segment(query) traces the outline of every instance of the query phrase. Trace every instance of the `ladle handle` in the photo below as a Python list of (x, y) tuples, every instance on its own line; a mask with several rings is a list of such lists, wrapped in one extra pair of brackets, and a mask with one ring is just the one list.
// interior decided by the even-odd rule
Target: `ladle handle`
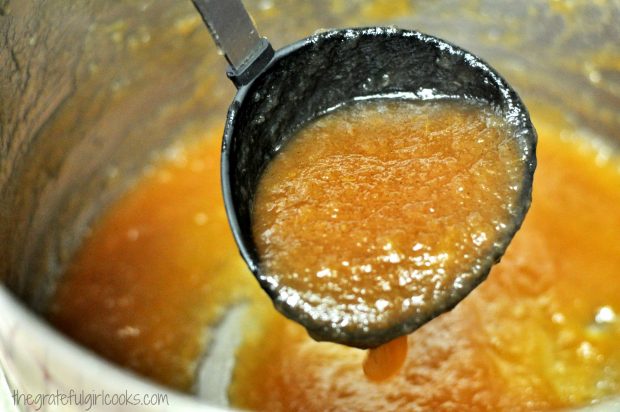
[(241, 0), (191, 0), (195, 6), (209, 30), (213, 39), (225, 56), (230, 66), (227, 72), (229, 77), (238, 88), (256, 77), (267, 65), (273, 57), (274, 51), (268, 40), (260, 36)]

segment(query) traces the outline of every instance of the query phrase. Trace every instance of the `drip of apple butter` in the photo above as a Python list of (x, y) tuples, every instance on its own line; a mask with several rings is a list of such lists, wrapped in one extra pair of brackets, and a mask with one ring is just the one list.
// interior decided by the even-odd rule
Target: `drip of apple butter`
[(373, 381), (380, 381), (388, 379), (397, 373), (404, 364), (407, 356), (407, 335), (395, 339), (374, 349), (369, 350), (363, 364), (363, 370), (366, 377)]

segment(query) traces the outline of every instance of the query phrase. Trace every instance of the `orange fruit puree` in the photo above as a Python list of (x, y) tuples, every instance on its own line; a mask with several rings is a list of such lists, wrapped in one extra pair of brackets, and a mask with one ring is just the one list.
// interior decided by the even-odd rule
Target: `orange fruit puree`
[[(525, 169), (517, 142), (500, 117), (490, 110), (469, 102), (451, 100), (417, 101), (376, 99), (346, 105), (305, 125), (277, 154), (261, 176), (253, 204), (252, 226), (262, 271), (276, 282), (287, 312), (293, 310), (314, 337), (314, 329), (336, 336), (334, 341), (364, 348), (377, 346), (414, 329), (452, 306), (484, 277), (506, 239), (515, 229), (515, 220), (521, 218), (519, 200), (522, 194)], [(372, 335), (373, 340), (381, 334), (385, 335), (376, 343), (358, 339), (351, 343), (349, 336)]]
[(110, 360), (171, 387), (190, 392), (199, 360), (213, 338), (212, 328), (233, 303), (249, 302), (241, 346), (237, 349), (234, 372), (228, 393), (232, 406), (263, 410), (360, 410), (511, 411), (556, 409), (620, 394), (620, 281), (620, 157), (608, 147), (607, 157), (568, 125), (545, 111), (532, 110), (539, 135), (538, 166), (531, 210), (500, 263), (492, 269), (488, 279), (450, 312), (429, 322), (408, 337), (408, 352), (401, 372), (388, 380), (377, 383), (366, 379), (361, 368), (367, 352), (337, 344), (313, 341), (301, 326), (278, 314), (239, 257), (224, 215), (219, 183), (219, 130), (177, 151), (174, 160), (163, 161), (102, 217), (82, 246), (58, 289), (48, 317), (60, 330)]

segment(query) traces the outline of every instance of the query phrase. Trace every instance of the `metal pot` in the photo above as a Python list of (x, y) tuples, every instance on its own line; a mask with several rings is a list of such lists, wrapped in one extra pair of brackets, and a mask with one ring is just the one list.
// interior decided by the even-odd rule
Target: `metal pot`
[[(104, 361), (58, 334), (41, 319), (62, 272), (93, 221), (130, 186), (153, 155), (192, 128), (209, 128), (222, 123), (235, 88), (224, 79), (225, 66), (189, 1), (70, 1), (0, 0), (0, 281), (0, 364), (7, 378), (0, 380), (0, 406), (13, 407), (13, 393), (49, 393), (61, 388), (113, 393), (167, 394), (170, 406), (149, 407), (144, 410), (211, 410), (208, 404), (160, 387)], [(616, 0), (595, 2), (533, 0), (528, 2), (439, 0), (431, 2), (369, 0), (341, 1), (258, 0), (245, 2), (264, 33), (277, 49), (321, 28), (379, 25), (395, 25), (441, 36), (483, 57), (505, 76), (526, 100), (546, 101), (620, 148), (620, 67), (598, 67), (591, 57), (600, 51), (620, 56), (620, 3)], [(600, 407), (620, 409), (620, 399)]]

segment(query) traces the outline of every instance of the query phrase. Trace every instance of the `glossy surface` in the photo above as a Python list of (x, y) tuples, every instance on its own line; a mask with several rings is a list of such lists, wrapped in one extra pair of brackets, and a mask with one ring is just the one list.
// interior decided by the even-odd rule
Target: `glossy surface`
[[(190, 154), (181, 146), (173, 147), (164, 153), (165, 163), (156, 169), (149, 169), (140, 185), (111, 210), (76, 258), (57, 294), (50, 310), (52, 322), (87, 346), (114, 361), (172, 387), (187, 391), (192, 388), (196, 366), (204, 347), (210, 343), (209, 325), (216, 322), (236, 296), (246, 295), (252, 279), (238, 255), (231, 237), (220, 197), (217, 160), (220, 150), (218, 138), (212, 136)], [(217, 253), (204, 253), (205, 248), (217, 247)]]
[(263, 273), (277, 283), (279, 299), (329, 326), (353, 335), (397, 330), (398, 336), (407, 333), (451, 307), (484, 278), (521, 218), (519, 200), (524, 187), (525, 167), (518, 145), (509, 127), (489, 109), (468, 102), (443, 100), (430, 101), (372, 100), (358, 102), (338, 109), (303, 127), (269, 164), (260, 180), (253, 206), (253, 231)]

